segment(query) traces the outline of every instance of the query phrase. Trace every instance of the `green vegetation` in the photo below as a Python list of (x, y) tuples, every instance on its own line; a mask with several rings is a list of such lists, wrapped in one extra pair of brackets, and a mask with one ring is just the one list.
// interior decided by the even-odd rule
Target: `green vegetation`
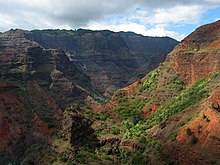
[(157, 80), (158, 76), (161, 74), (160, 69), (157, 69), (154, 71), (149, 75), (147, 77), (141, 85), (140, 88), (140, 92), (143, 92), (144, 90), (151, 89), (153, 85), (154, 85)]
[(202, 126), (199, 124), (198, 123), (197, 128), (197, 129), (200, 134)]
[(197, 137), (193, 134), (191, 136), (191, 144), (196, 144), (198, 141)]
[(188, 127), (186, 130), (187, 135), (191, 137), (191, 142), (190, 140), (191, 144), (195, 144), (199, 141), (198, 140), (194, 134), (194, 133), (190, 131), (192, 130)]
[(0, 164), (3, 165), (9, 165), (10, 164), (15, 165), (19, 164), (20, 161), (18, 157), (14, 156), (12, 160), (7, 153), (3, 151), (1, 152), (0, 153)]
[(26, 73), (28, 70), (28, 66), (26, 65), (21, 65), (16, 68), (13, 68), (9, 70), (9, 72), (14, 73)]
[(147, 141), (146, 137), (142, 135), (139, 139), (139, 142), (142, 143), (146, 144), (147, 142)]
[(143, 113), (143, 111), (142, 110), (145, 104), (146, 103), (142, 100), (136, 99), (130, 99), (128, 98), (127, 100), (121, 101), (120, 102), (115, 109), (115, 111), (120, 118), (124, 120), (128, 119), (132, 119), (134, 123), (135, 122), (141, 118), (139, 118)]
[(178, 79), (177, 76), (176, 76), (172, 77), (172, 78), (170, 82), (170, 84), (172, 87), (173, 88), (178, 91), (180, 91), (184, 89), (183, 83), (184, 85), (183, 81)]
[(190, 136), (192, 135), (191, 129), (188, 127), (186, 130), (187, 135)]
[(169, 73), (173, 71), (172, 67), (170, 66), (169, 65), (166, 69), (166, 72)]
[(169, 135), (169, 138), (171, 141), (175, 141), (177, 137), (177, 132), (174, 132)]
[(210, 122), (210, 120), (207, 116), (206, 121), (206, 122)]
[(90, 152), (85, 149), (86, 148), (82, 148), (77, 152), (76, 156), (76, 160), (78, 163), (79, 164), (85, 164), (89, 162), (92, 164), (94, 163), (97, 164), (133, 164), (142, 163), (147, 164), (148, 160), (143, 155), (141, 152), (137, 152), (133, 153), (131, 151), (118, 148), (118, 146), (112, 146), (108, 144), (106, 144), (106, 145), (100, 148), (97, 148), (94, 152)]
[(156, 125), (160, 123), (161, 121), (166, 119), (177, 113), (178, 113), (190, 107), (191, 106), (195, 105), (202, 100), (208, 97), (208, 91), (205, 90), (205, 88), (211, 80), (215, 77), (216, 77), (216, 73), (214, 75), (202, 80), (197, 82), (191, 86), (184, 90), (176, 97), (162, 105), (161, 108), (154, 113), (145, 120), (141, 120), (135, 125), (131, 128), (125, 133), (124, 137), (129, 138), (127, 137), (139, 136), (147, 129), (151, 128)]
[(109, 117), (110, 119), (110, 115), (107, 113), (97, 113), (93, 112), (89, 109), (85, 107), (82, 111), (85, 113), (85, 116), (91, 119), (96, 120), (103, 120), (104, 121), (108, 119)]
[(210, 120), (204, 113), (202, 117), (203, 117), (203, 118), (206, 122), (210, 122)]
[(181, 127), (187, 124), (192, 118), (193, 117), (189, 117), (185, 120), (183, 121), (178, 125)]
[(57, 157), (52, 157), (49, 163), (51, 164), (49, 165), (52, 165), (56, 160), (57, 162)]
[(115, 126), (111, 129), (111, 133), (115, 135), (119, 135), (120, 133), (120, 128), (119, 127), (115, 127)]
[(218, 161), (213, 159), (211, 161), (210, 159), (210, 164), (214, 165), (218, 163)]
[(139, 152), (135, 154), (132, 160), (131, 164), (134, 165), (146, 165), (147, 161), (143, 156), (142, 153)]
[(39, 142), (34, 144), (30, 146), (29, 147), (25, 152), (23, 159), (24, 160), (23, 163), (24, 165), (28, 164), (27, 165), (31, 162), (28, 161), (34, 160), (38, 161), (39, 158), (39, 160), (43, 157), (49, 154), (50, 154), (51, 150), (49, 150), (48, 145), (46, 141), (42, 140), (43, 141), (39, 141)]

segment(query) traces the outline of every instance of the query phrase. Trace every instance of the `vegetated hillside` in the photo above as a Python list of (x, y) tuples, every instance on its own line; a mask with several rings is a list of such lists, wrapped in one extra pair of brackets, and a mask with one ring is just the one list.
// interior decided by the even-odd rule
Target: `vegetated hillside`
[(200, 27), (182, 41), (168, 56), (165, 62), (156, 69), (143, 78), (129, 86), (116, 92), (107, 106), (110, 107), (112, 116), (120, 122), (113, 126), (120, 130), (119, 135), (124, 139), (139, 140), (139, 143), (144, 143), (146, 148), (142, 152), (142, 156), (148, 156), (148, 162), (152, 164), (163, 164), (166, 162), (172, 164), (190, 165), (203, 164), (220, 164), (220, 136), (219, 132), (220, 120), (220, 31), (220, 20), (211, 24), (205, 25)]
[[(26, 36), (32, 36), (33, 32), (16, 29), (5, 32), (0, 34), (0, 64), (1, 68), (0, 91), (0, 125), (0, 164), (47, 164), (54, 162), (61, 164), (65, 162), (80, 162), (81, 152), (85, 151), (89, 154), (102, 146), (106, 147), (105, 140), (100, 139), (95, 131), (102, 122), (112, 124), (112, 119), (108, 112), (104, 113), (98, 113), (102, 108), (99, 103), (103, 103), (105, 99), (102, 94), (94, 88), (93, 80), (91, 76), (87, 76), (80, 63), (73, 60), (69, 52), (53, 48), (45, 48), (37, 42), (31, 40)], [(126, 77), (126, 76), (135, 77), (134, 75), (129, 75), (134, 67), (138, 66), (133, 54), (130, 53), (123, 40), (115, 33), (107, 31), (111, 37), (104, 37), (102, 33), (107, 33), (102, 31), (99, 35), (94, 32), (89, 34), (89, 38), (84, 37), (85, 41), (83, 41), (84, 47), (79, 49), (84, 51), (84, 59), (89, 63), (90, 59), (96, 51), (101, 52), (100, 59), (118, 60), (117, 67), (108, 68), (109, 71), (117, 68), (117, 74)], [(97, 68), (95, 76), (102, 74), (103, 70), (102, 67), (107, 66), (104, 62), (101, 67)], [(62, 40), (63, 30), (58, 32), (57, 37)], [(85, 30), (80, 30), (76, 32), (85, 35)], [(97, 41), (93, 38), (94, 33), (99, 36)], [(97, 45), (99, 46), (95, 49), (91, 49), (91, 45)], [(72, 35), (73, 31), (63, 31), (69, 33)], [(120, 58), (115, 56), (121, 54)], [(99, 162), (104, 161), (100, 158)], [(105, 87), (99, 87), (101, 90)], [(93, 59), (97, 60), (98, 56)], [(66, 44), (66, 40), (62, 42)], [(107, 58), (102, 54), (106, 54)], [(106, 82), (101, 82), (108, 85)], [(89, 147), (89, 152), (86, 151)], [(115, 75), (116, 71), (112, 74)], [(51, 32), (57, 32), (48, 30)], [(114, 38), (112, 43), (112, 37)], [(106, 162), (112, 162), (111, 160)]]
[(118, 33), (106, 30), (100, 31), (95, 31), (81, 29), (77, 30), (34, 30), (27, 34), (26, 37), (37, 42), (46, 48), (58, 48), (64, 50), (69, 56), (78, 68), (80, 70), (86, 74), (91, 80), (92, 86), (106, 96), (111, 96), (115, 90), (123, 87), (134, 81), (139, 77), (157, 67), (160, 62), (163, 62), (169, 52), (177, 45), (177, 41), (168, 37), (147, 37), (131, 33), (122, 32)]
[[(219, 44), (213, 44), (219, 42), (220, 21), (199, 28), (180, 43), (168, 56), (164, 63), (144, 77), (133, 84), (116, 92), (113, 96), (110, 102), (103, 107), (97, 105), (74, 107), (70, 108), (66, 112), (75, 112), (77, 108), (86, 118), (91, 119), (91, 126), (94, 132), (95, 138), (91, 138), (89, 143), (86, 141), (76, 149), (76, 153), (75, 162), (83, 164), (151, 164), (155, 165), (176, 164), (184, 165), (211, 164), (220, 164), (220, 135), (219, 133), (220, 119), (220, 59)], [(197, 49), (194, 49), (194, 44), (189, 44), (189, 38), (191, 43), (197, 43)], [(193, 74), (200, 71), (204, 74)], [(204, 34), (200, 36), (202, 30)], [(182, 46), (188, 44), (187, 47)]]
[[(53, 155), (58, 156), (61, 160), (66, 151), (56, 150), (57, 142), (62, 142), (69, 139), (67, 147), (72, 148), (68, 156), (72, 155), (70, 161), (75, 160), (75, 153), (74, 151), (85, 137), (86, 141), (93, 141), (99, 144), (93, 129), (91, 126), (93, 122), (90, 118), (86, 118), (86, 114), (102, 120), (107, 118), (109, 114), (100, 115), (94, 114), (88, 110), (91, 104), (97, 106), (95, 101), (104, 102), (103, 96), (93, 88), (91, 79), (81, 70), (75, 65), (75, 61), (68, 54), (61, 50), (43, 47), (38, 43), (27, 38), (32, 32), (17, 29), (5, 32), (0, 34), (0, 64), (1, 68), (0, 93), (1, 106), (0, 113), (0, 122), (2, 126), (0, 129), (0, 138), (1, 143), (0, 154), (1, 155), (0, 164), (7, 164), (10, 162), (17, 164), (21, 163), (26, 164), (47, 164)], [(107, 42), (109, 47), (100, 51), (113, 52), (112, 57), (119, 51), (125, 51), (122, 49), (127, 49), (125, 45), (123, 48), (118, 48), (116, 44), (102, 38), (102, 42)], [(90, 51), (95, 51), (89, 46), (85, 57), (89, 62)], [(121, 59), (126, 65), (130, 65), (129, 60)], [(84, 109), (74, 105), (79, 101)], [(73, 107), (70, 112), (64, 109), (69, 106)], [(120, 37), (116, 37), (119, 42), (123, 42)], [(96, 74), (104, 71), (99, 68)], [(61, 137), (61, 141), (57, 139), (53, 137)], [(132, 54), (128, 54), (129, 58), (134, 56)], [(87, 139), (91, 133), (91, 139)], [(99, 45), (100, 50), (103, 45)], [(126, 76), (125, 71), (122, 76)], [(51, 140), (52, 136), (55, 140)], [(88, 102), (88, 109), (86, 105)]]

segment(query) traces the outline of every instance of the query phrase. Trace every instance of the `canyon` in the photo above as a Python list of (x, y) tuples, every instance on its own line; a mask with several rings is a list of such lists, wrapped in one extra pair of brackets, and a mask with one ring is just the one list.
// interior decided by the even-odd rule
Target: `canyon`
[(141, 164), (164, 165), (169, 164), (192, 165), (201, 164), (220, 164), (220, 139), (219, 135), (220, 113), (220, 20), (198, 28), (179, 43), (168, 37), (147, 37), (130, 32), (93, 31), (81, 29), (77, 30), (35, 30), (29, 31), (17, 29), (8, 31), (0, 34), (0, 63), (1, 67), (0, 92), (0, 164), (89, 164)]

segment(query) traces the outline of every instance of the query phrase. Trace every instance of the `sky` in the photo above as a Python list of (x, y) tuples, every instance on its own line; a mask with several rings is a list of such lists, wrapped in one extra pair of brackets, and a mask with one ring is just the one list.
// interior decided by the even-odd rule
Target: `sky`
[(0, 0), (0, 31), (3, 32), (12, 28), (16, 28), (29, 30), (36, 29), (77, 29), (82, 28), (86, 29), (99, 30), (126, 31), (130, 31), (147, 36), (168, 36), (176, 39), (180, 41), (181, 40), (197, 28), (198, 26), (216, 21), (220, 19), (220, 0)]

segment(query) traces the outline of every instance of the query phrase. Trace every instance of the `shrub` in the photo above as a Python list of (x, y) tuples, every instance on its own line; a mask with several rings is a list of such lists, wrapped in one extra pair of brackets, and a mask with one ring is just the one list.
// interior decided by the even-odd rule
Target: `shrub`
[(177, 133), (175, 132), (171, 134), (170, 134), (169, 138), (171, 141), (175, 141), (177, 136)]
[(115, 135), (121, 134), (120, 133), (120, 129), (116, 127), (114, 127), (111, 129), (111, 133)]
[(134, 156), (131, 163), (133, 165), (146, 165), (147, 163), (147, 161), (139, 151), (135, 156), (134, 154)]
[(69, 161), (68, 160), (65, 155), (61, 155), (63, 156), (60, 158), (60, 161), (65, 162)]
[(217, 160), (212, 160), (214, 159), (210, 160), (210, 164), (214, 165), (217, 164)]
[(198, 141), (197, 137), (193, 134), (191, 136), (191, 144), (196, 144)]
[(139, 139), (140, 144), (141, 143), (145, 143), (146, 145), (147, 141), (146, 138), (143, 136), (142, 135)]
[(192, 133), (189, 127), (186, 129), (186, 131), (188, 136), (191, 136), (192, 134)]
[(187, 135), (191, 137), (191, 144), (196, 144), (198, 141), (197, 137), (193, 134), (193, 131), (192, 133), (189, 127), (186, 129)]
[(51, 165), (56, 161), (56, 157), (52, 157), (50, 161), (50, 165)]
[(198, 130), (199, 132), (202, 127), (199, 123), (199, 125), (197, 125), (197, 127)]
[(210, 122), (210, 120), (207, 116), (206, 121), (206, 122)]
[(141, 93), (143, 91), (151, 88), (154, 83), (155, 85), (155, 83), (157, 80), (157, 78), (161, 73), (159, 69), (157, 69), (150, 74), (148, 76), (144, 81), (140, 88)]
[(215, 110), (220, 111), (220, 106), (217, 101), (215, 101), (211, 103), (211, 108)]
[(179, 126), (181, 127), (187, 124), (192, 118), (193, 117), (190, 117), (188, 118), (184, 121), (181, 122)]

